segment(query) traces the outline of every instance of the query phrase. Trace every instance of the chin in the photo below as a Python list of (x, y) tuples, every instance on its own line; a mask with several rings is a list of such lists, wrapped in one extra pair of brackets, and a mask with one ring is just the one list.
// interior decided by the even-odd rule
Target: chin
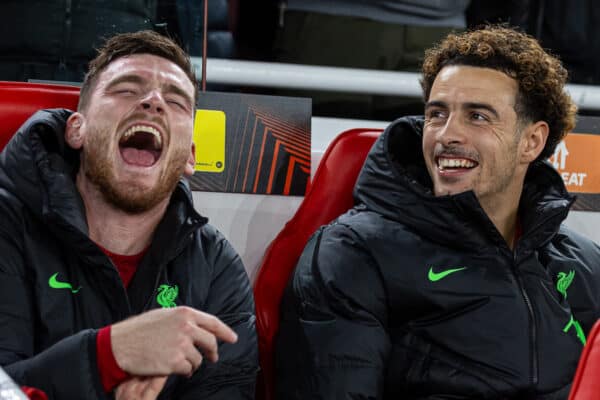
[(434, 189), (434, 192), (436, 197), (447, 196), (455, 195), (466, 192), (471, 190), (473, 189), (469, 187), (459, 188), (443, 187), (438, 189)]

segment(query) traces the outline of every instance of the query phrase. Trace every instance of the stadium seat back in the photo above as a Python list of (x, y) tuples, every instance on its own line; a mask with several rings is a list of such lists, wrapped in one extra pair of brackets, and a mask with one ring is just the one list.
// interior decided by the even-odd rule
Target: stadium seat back
[(79, 88), (71, 86), (22, 82), (10, 82), (0, 81), (0, 150), (2, 150), (6, 144), (21, 125), (34, 113), (39, 109), (54, 108), (66, 108), (76, 110), (79, 97)]
[(285, 287), (300, 255), (310, 236), (321, 226), (328, 223), (353, 206), (353, 187), (367, 155), (377, 137), (381, 134), (381, 130), (363, 129), (352, 129), (337, 136), (329, 146), (322, 158), (310, 188), (295, 214), (271, 243), (265, 254), (254, 285), (254, 293), (256, 305), (261, 371), (258, 384), (257, 399), (270, 400), (274, 399), (274, 342), (279, 326), (280, 304)]
[(571, 389), (569, 400), (595, 400), (600, 399), (600, 321), (596, 322), (587, 339), (587, 342), (582, 353)]

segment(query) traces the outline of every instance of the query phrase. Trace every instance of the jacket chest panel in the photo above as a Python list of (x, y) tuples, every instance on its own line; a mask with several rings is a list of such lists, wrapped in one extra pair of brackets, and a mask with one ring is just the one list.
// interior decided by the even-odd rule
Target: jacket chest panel
[[(158, 268), (158, 276), (141, 275), (135, 278), (128, 290), (129, 295), (139, 297), (137, 302), (139, 309), (134, 308), (131, 312), (136, 313), (156, 308), (166, 308), (185, 305), (199, 309), (204, 307), (210, 284), (206, 274), (207, 270), (206, 259), (192, 246), (188, 246), (181, 254)], [(146, 278), (143, 282), (133, 282), (138, 278)], [(148, 264), (143, 262), (139, 268), (146, 268)]]
[[(123, 302), (124, 290), (118, 291), (113, 289), (114, 294), (107, 296), (98, 267), (85, 262), (76, 254), (59, 245), (46, 231), (45, 241), (34, 235), (28, 236), (25, 241), (25, 262), (28, 280), (32, 286), (30, 290), (34, 294), (36, 345), (45, 348), (64, 337), (84, 329), (97, 328), (107, 325), (126, 315), (114, 305)], [(40, 229), (40, 235), (44, 234), (44, 229)], [(111, 303), (110, 298), (116, 299)]]
[[(445, 376), (453, 369), (465, 382), (481, 380), (492, 382), (489, 377), (499, 373), (504, 376), (504, 380), (527, 387), (532, 351), (539, 359), (539, 387), (550, 390), (566, 384), (572, 372), (570, 368), (556, 368), (557, 363), (575, 368), (581, 349), (575, 327), (568, 327), (572, 315), (570, 306), (560, 292), (562, 286), (540, 262), (534, 252), (516, 261), (496, 252), (469, 253), (441, 247), (431, 243), (417, 242), (398, 250), (398, 246), (381, 246), (390, 250), (378, 260), (388, 260), (381, 268), (389, 299), (389, 329), (393, 348), (389, 371), (394, 371), (395, 366), (406, 369), (393, 374), (403, 374), (414, 383), (425, 376), (430, 376), (423, 382), (435, 382), (435, 373)], [(490, 396), (482, 391), (481, 396)]]
[(35, 315), (39, 318), (36, 322), (36, 341), (44, 348), (65, 337), (84, 329), (97, 328), (108, 325), (117, 319), (115, 310), (106, 300), (106, 296), (99, 290), (94, 280), (80, 273), (77, 269), (82, 267), (63, 263), (59, 260), (48, 257), (45, 264), (48, 268), (38, 269), (35, 290), (37, 311)]
[(478, 308), (488, 303), (495, 298), (510, 298), (506, 301), (520, 300), (517, 282), (511, 271), (511, 260), (496, 254), (490, 255), (453, 249), (422, 241), (414, 241), (409, 243), (384, 244), (373, 250), (372, 254), (378, 254), (377, 259), (387, 291), (391, 313), (400, 317), (405, 321), (433, 318), (438, 314), (445, 315), (458, 313), (462, 309)]

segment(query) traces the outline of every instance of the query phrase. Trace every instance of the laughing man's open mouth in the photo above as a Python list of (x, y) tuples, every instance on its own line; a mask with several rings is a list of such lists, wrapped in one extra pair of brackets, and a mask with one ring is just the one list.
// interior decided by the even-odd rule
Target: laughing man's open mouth
[(119, 141), (119, 147), (122, 158), (128, 164), (145, 167), (149, 167), (155, 164), (161, 156), (162, 150), (162, 138), (160, 132), (151, 126), (138, 124), (132, 126), (124, 132)]

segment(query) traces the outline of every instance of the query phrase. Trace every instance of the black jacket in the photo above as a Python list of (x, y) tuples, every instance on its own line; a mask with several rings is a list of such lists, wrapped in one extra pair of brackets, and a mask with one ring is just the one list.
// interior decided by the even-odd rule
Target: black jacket
[(422, 119), (404, 118), (391, 125), (373, 146), (355, 187), (356, 206), (314, 235), (303, 252), (285, 296), (277, 349), (278, 393), (280, 399), (504, 399), (509, 398), (566, 399), (582, 347), (583, 332), (587, 332), (600, 314), (600, 247), (561, 225), (572, 202), (558, 174), (546, 162), (533, 165), (528, 173), (520, 205), (522, 235), (513, 253), (482, 209), (472, 191), (450, 196), (433, 197), (421, 149)]
[[(25, 123), (0, 154), (0, 364), (17, 383), (42, 389), (53, 399), (105, 399), (97, 369), (95, 340), (97, 329), (150, 309), (161, 307), (157, 299), (160, 285), (178, 286), (175, 304), (189, 306), (218, 316), (238, 333), (239, 339), (235, 345), (221, 344), (218, 362), (214, 364), (205, 361), (191, 379), (171, 375), (160, 397), (168, 399), (253, 399), (257, 359), (254, 307), (250, 284), (240, 258), (225, 238), (194, 210), (189, 189), (182, 181), (175, 189), (165, 215), (157, 228), (151, 246), (126, 290), (113, 263), (88, 237), (84, 207), (73, 180), (78, 165), (78, 153), (67, 147), (63, 139), (67, 110), (45, 110), (37, 113)], [(57, 272), (57, 281), (70, 283), (76, 291), (50, 288), (49, 279)]]

